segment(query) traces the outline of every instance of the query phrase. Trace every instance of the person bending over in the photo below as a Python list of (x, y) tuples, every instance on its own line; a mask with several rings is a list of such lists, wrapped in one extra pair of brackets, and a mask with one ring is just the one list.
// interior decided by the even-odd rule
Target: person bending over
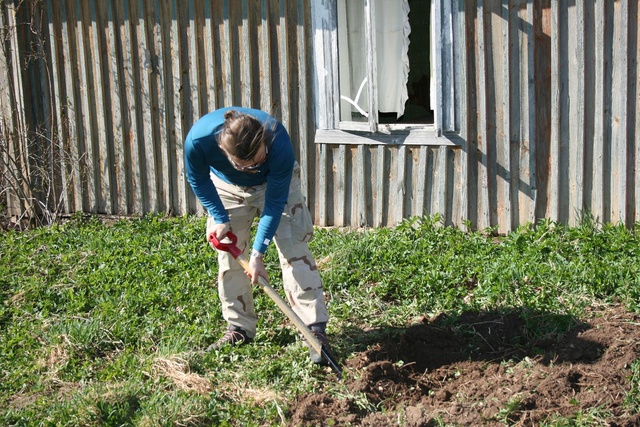
[[(186, 137), (184, 148), (186, 176), (195, 194), (208, 212), (206, 231), (208, 237), (213, 232), (220, 241), (231, 231), (238, 236), (238, 246), (250, 259), (247, 274), (229, 252), (219, 251), (217, 255), (219, 264), (218, 291), (222, 306), (222, 314), (228, 325), (226, 333), (207, 349), (212, 350), (227, 345), (235, 346), (250, 343), (256, 335), (257, 316), (254, 307), (252, 284), (258, 283), (258, 276), (270, 279), (262, 261), (267, 248), (273, 240), (279, 255), (285, 293), (293, 310), (326, 348), (330, 348), (326, 332), (328, 314), (320, 276), (308, 245), (314, 230), (309, 211), (301, 192), (300, 169), (295, 157), (289, 134), (281, 123), (264, 111), (239, 107), (227, 107), (208, 113), (195, 123)], [(307, 343), (313, 363), (324, 364), (323, 357)], [(251, 227), (256, 217), (259, 217), (255, 239), (250, 247)]]

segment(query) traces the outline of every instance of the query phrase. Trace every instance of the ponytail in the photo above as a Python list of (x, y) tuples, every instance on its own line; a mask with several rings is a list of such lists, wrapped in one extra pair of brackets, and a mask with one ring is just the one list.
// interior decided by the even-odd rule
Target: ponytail
[(218, 144), (228, 155), (243, 160), (250, 160), (256, 155), (262, 145), (269, 146), (273, 137), (272, 132), (268, 129), (254, 117), (247, 114), (240, 113), (236, 110), (229, 110), (224, 115), (225, 121), (222, 129), (218, 137)]

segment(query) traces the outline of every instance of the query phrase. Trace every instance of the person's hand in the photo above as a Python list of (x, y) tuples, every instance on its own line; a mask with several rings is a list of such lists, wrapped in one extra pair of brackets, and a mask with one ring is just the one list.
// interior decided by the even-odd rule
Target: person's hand
[(247, 275), (251, 281), (254, 285), (259, 283), (259, 276), (264, 277), (269, 283), (269, 277), (266, 268), (265, 268), (263, 259), (260, 257), (255, 257), (251, 256), (249, 263), (249, 271), (247, 271)]
[[(228, 221), (224, 223), (218, 223), (211, 225), (209, 225), (209, 229), (207, 231), (207, 237), (212, 233), (214, 233), (217, 239), (221, 241), (225, 238), (228, 232), (231, 231), (230, 223)], [(211, 247), (215, 249), (214, 245), (210, 242)]]

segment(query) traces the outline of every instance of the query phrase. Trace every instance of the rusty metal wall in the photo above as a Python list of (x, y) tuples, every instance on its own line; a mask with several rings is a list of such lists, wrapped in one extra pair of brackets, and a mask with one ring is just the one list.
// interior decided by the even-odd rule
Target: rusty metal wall
[(459, 147), (322, 144), (313, 144), (316, 123), (313, 38), (322, 37), (311, 25), (312, 6), (306, 0), (188, 0), (105, 0), (101, 1), (41, 0), (41, 8), (28, 9), (29, 2), (4, 1), (2, 12), (4, 27), (15, 27), (4, 39), (0, 70), (9, 80), (1, 89), (2, 135), (12, 140), (12, 148), (23, 156), (30, 148), (25, 141), (35, 135), (45, 141), (39, 149), (62, 163), (51, 170), (58, 203), (65, 212), (81, 211), (125, 215), (164, 211), (175, 215), (202, 211), (185, 180), (182, 162), (182, 140), (195, 120), (209, 110), (234, 103), (265, 109), (281, 119), (289, 130), (304, 171), (303, 187), (318, 226), (391, 226), (410, 216), (441, 214), (446, 224), (507, 231), (544, 217), (575, 225), (585, 211), (602, 221), (632, 224), (640, 220), (640, 45), (638, 1), (629, 0), (436, 0), (448, 49), (442, 59), (444, 103), (443, 130), (460, 132)]

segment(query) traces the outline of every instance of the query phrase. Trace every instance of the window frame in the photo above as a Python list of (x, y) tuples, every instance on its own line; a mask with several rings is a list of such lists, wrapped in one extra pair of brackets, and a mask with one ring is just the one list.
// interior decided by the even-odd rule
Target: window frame
[[(315, 71), (316, 117), (316, 127), (315, 144), (400, 145), (423, 145), (459, 147), (462, 142), (459, 131), (455, 129), (454, 119), (453, 84), (455, 78), (452, 74), (448, 82), (452, 86), (450, 91), (443, 90), (443, 76), (446, 66), (448, 73), (453, 73), (453, 35), (451, 19), (451, 0), (432, 0), (434, 14), (431, 25), (432, 35), (430, 39), (434, 53), (436, 89), (436, 104), (434, 108), (434, 124), (379, 124), (377, 114), (368, 114), (368, 122), (340, 121), (339, 57), (338, 53), (337, 0), (326, 0), (321, 2), (311, 1)], [(365, 19), (367, 78), (367, 86), (369, 93), (369, 111), (377, 111), (377, 67), (374, 54), (375, 48), (374, 6), (372, 1), (365, 0)], [(448, 115), (450, 123), (445, 124), (445, 108), (449, 108)]]

